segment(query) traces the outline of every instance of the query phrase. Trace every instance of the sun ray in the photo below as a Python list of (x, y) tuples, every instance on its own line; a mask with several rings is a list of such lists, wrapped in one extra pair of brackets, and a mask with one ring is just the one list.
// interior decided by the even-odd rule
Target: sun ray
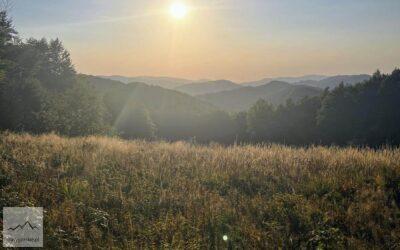
[(184, 3), (180, 2), (175, 2), (170, 6), (169, 11), (172, 17), (173, 17), (176, 19), (182, 19), (186, 16), (188, 12), (188, 8)]

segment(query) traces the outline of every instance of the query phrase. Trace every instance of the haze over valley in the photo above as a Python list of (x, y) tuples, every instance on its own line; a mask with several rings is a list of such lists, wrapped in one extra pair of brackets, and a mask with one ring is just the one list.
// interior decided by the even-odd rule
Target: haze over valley
[(297, 77), (289, 77), (267, 78), (251, 82), (237, 83), (227, 80), (206, 81), (198, 80), (191, 80), (168, 77), (133, 77), (111, 76), (100, 76), (101, 78), (115, 80), (125, 83), (140, 83), (157, 86), (173, 90), (187, 94), (223, 110), (228, 111), (244, 111), (251, 107), (257, 100), (262, 99), (266, 100), (275, 105), (284, 104), (289, 100), (297, 102), (306, 97), (313, 97), (321, 94), (324, 89), (333, 89), (342, 83), (349, 86), (366, 81), (372, 76), (365, 74), (361, 75), (343, 75), (331, 76), (313, 75)]

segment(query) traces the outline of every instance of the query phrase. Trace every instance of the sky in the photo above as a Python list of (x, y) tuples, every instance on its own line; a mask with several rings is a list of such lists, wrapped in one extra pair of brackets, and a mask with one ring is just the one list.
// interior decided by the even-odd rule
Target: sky
[(152, 76), (169, 76), (193, 79), (228, 79), (236, 81), (247, 81), (260, 79), (265, 77), (294, 76), (313, 74), (327, 75), (372, 73), (378, 69), (384, 72), (390, 72), (400, 65), (400, 0), (181, 0), (190, 10), (183, 19), (173, 18), (168, 10), (173, 0), (14, 0), (11, 14), (16, 28), (22, 38), (60, 38), (70, 53), (74, 64), (78, 72), (97, 75)]

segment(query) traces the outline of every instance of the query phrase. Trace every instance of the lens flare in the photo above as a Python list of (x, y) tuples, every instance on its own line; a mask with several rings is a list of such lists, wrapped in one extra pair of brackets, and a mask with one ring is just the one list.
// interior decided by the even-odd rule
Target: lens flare
[(172, 17), (176, 18), (177, 19), (181, 19), (185, 17), (187, 15), (188, 11), (188, 7), (184, 4), (180, 2), (176, 2), (171, 5), (169, 10)]

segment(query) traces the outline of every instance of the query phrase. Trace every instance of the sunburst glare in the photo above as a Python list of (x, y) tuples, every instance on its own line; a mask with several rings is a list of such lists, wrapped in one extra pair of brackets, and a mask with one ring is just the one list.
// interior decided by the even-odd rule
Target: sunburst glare
[(175, 2), (171, 4), (169, 10), (171, 16), (176, 19), (182, 19), (186, 16), (188, 12), (188, 8), (184, 3), (180, 2)]

